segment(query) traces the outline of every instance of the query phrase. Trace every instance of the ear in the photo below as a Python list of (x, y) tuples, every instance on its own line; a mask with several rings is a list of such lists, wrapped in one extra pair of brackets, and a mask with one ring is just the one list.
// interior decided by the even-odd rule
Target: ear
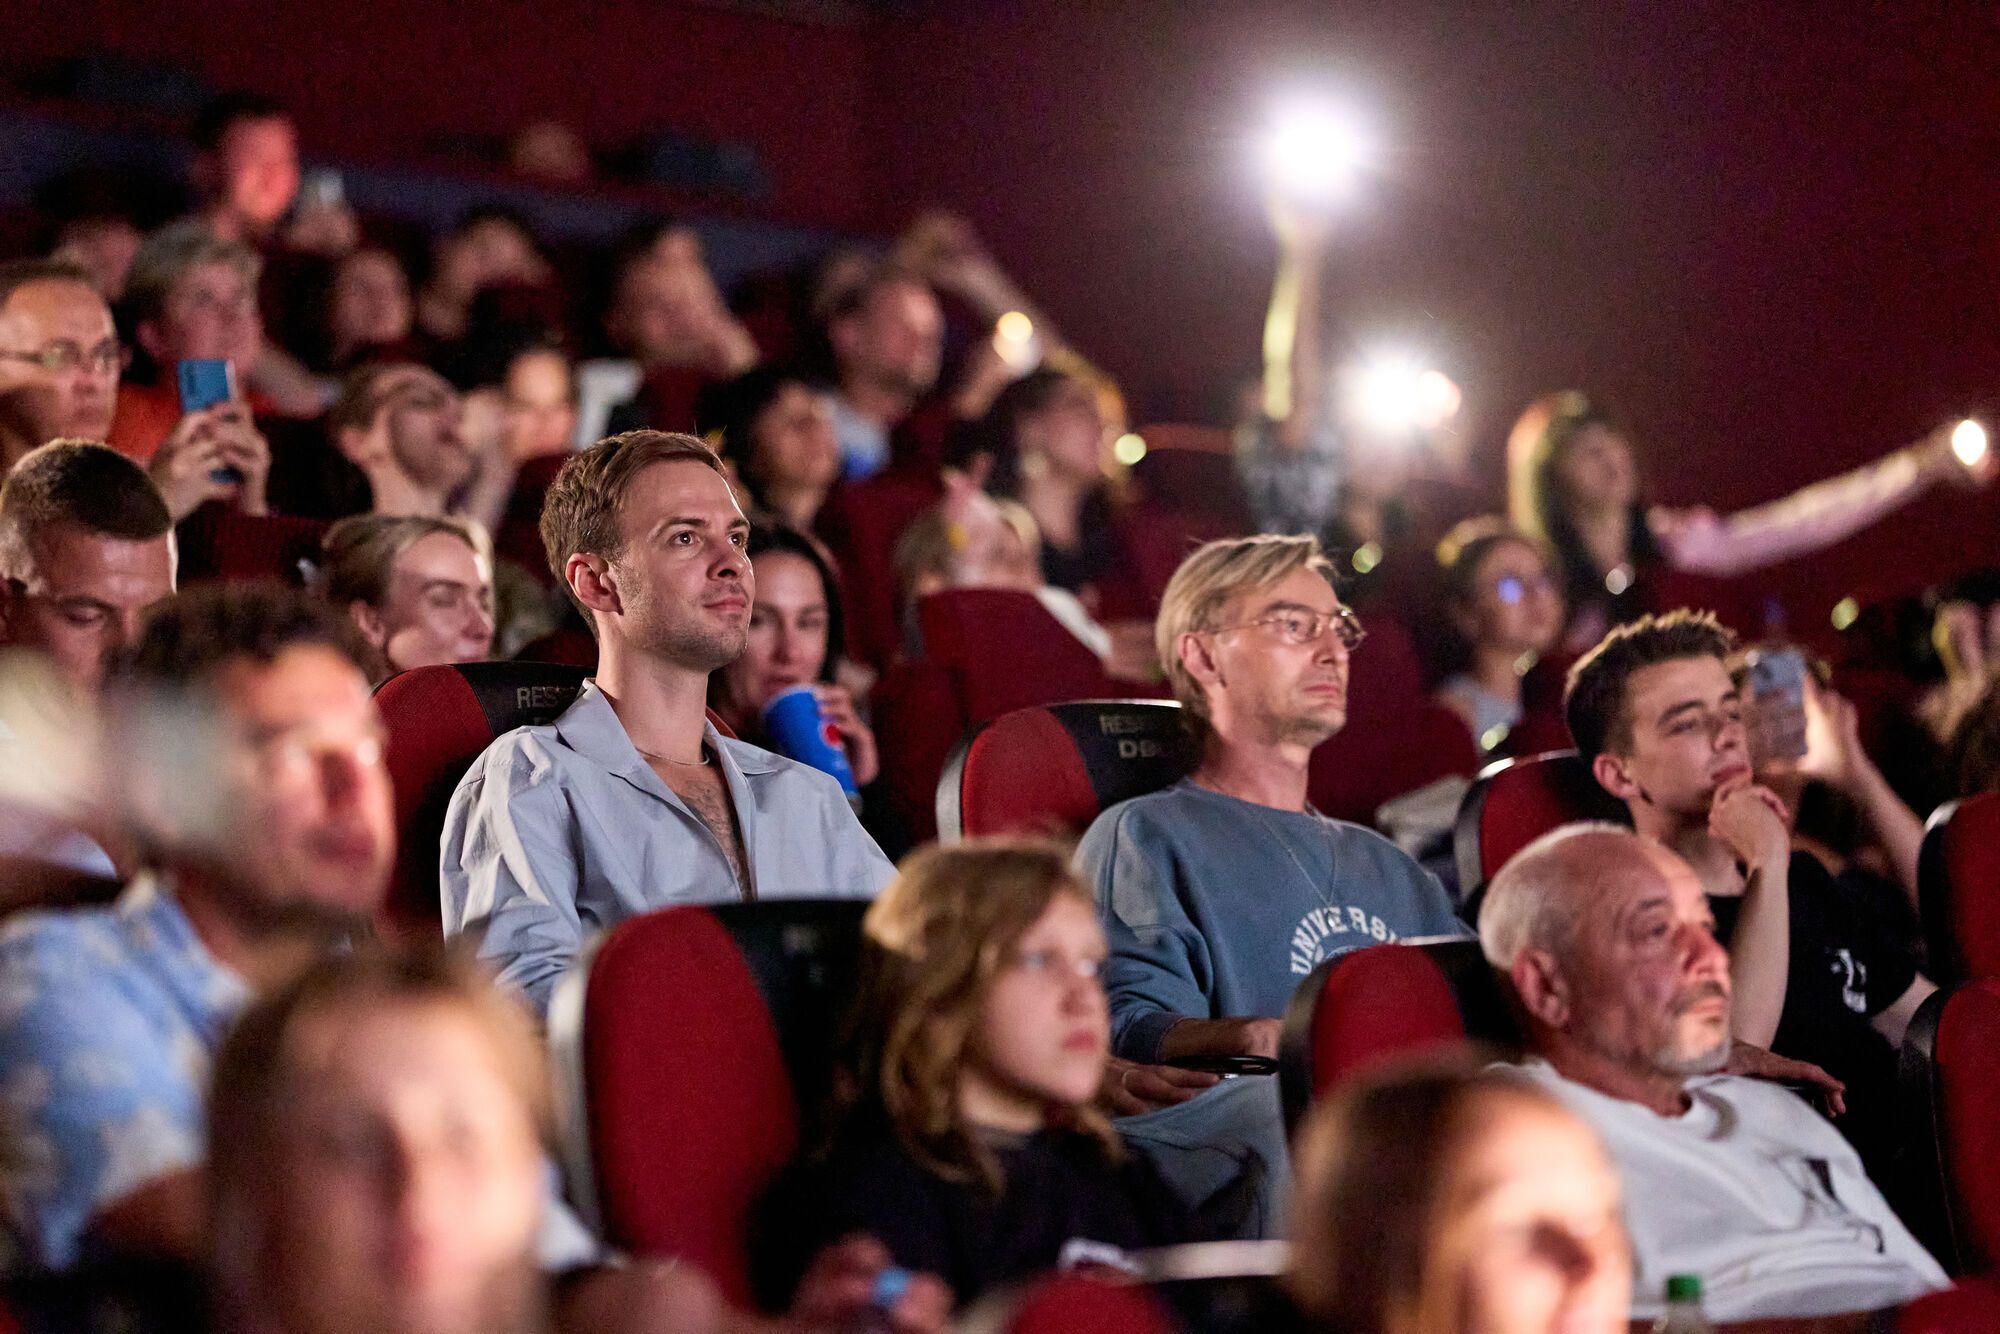
[(1226, 684), (1213, 648), (1213, 641), (1197, 632), (1188, 632), (1181, 635), (1176, 645), (1176, 652), (1181, 664), (1195, 682), (1205, 689), (1222, 687)]
[(348, 609), (350, 617), (366, 641), (379, 652), (386, 652), (388, 633), (387, 628), (377, 610), (365, 602), (357, 600), (350, 603)]
[(564, 575), (571, 592), (588, 609), (608, 615), (622, 615), (623, 608), (615, 574), (602, 556), (584, 553), (572, 553), (565, 562)]
[(333, 441), (339, 453), (356, 467), (365, 468), (373, 452), (370, 443), (374, 433), (373, 428), (342, 427), (333, 432)]
[(1560, 971), (1553, 956), (1542, 950), (1526, 949), (1520, 952), (1509, 971), (1509, 978), (1526, 1014), (1546, 1027), (1559, 1030), (1565, 1026), (1572, 1014), (1569, 984)]
[(1645, 799), (1639, 784), (1631, 777), (1625, 759), (1605, 751), (1592, 760), (1592, 773), (1599, 785), (1622, 802), (1637, 802)]

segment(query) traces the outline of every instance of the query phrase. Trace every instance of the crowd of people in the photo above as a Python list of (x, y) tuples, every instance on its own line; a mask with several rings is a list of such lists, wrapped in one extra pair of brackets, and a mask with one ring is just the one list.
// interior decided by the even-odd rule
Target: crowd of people
[[(1120, 458), (1125, 402), (955, 217), (928, 214), (898, 239), (724, 294), (690, 224), (647, 225), (580, 274), (505, 209), (470, 212), (413, 257), (323, 191), (301, 199), (297, 135), (281, 105), (230, 96), (194, 126), (191, 210), (149, 233), (113, 209), (60, 221), (49, 252), (0, 264), (0, 1266), (23, 1312), (56, 1293), (137, 1294), (143, 1327), (308, 1332), (935, 1329), (1058, 1268), (1137, 1278), (1155, 1247), (1281, 1238), (1290, 1254), (1254, 1327), (1369, 1334), (1625, 1329), (1697, 1276), (1711, 1317), (1856, 1331), (1953, 1281), (1909, 1226), (1917, 1145), (1896, 1104), (1897, 1051), (1934, 985), (1916, 919), (1921, 819), (1940, 798), (2000, 787), (2000, 582), (1977, 570), (1931, 598), (1898, 694), (1857, 707), (1812, 652), (1678, 604), (1682, 576), (1730, 577), (1824, 549), (1939, 484), (1984, 486), (1995, 463), (1942, 427), (1864, 467), (1739, 514), (1648, 504), (1630, 433), (1601, 402), (1570, 390), (1530, 405), (1508, 440), (1508, 495), (1482, 496), (1448, 435), (1349, 414), (1326, 361), (1326, 229), (1283, 200), (1265, 367), (1226, 458), (1241, 531), (1177, 533), (1169, 570), (1153, 569), (1163, 514)], [(793, 899), (866, 900), (861, 963), (817, 1137), (753, 1205), (757, 1311), (676, 1255), (616, 1255), (573, 1214), (558, 1172), (544, 1026), (601, 931), (663, 907)], [(1177, 782), (1104, 808), (1076, 842), (913, 839), (882, 778), (911, 740), (873, 723), (884, 673), (926, 654), (919, 604), (965, 590), (1003, 591), (1123, 690), (1177, 701), (1191, 763)], [(1370, 630), (1414, 643), (1429, 697), (1481, 758), (1573, 746), (1617, 819), (1554, 829), (1477, 887), (1412, 841), (1321, 813), (1312, 756), (1337, 733), (1391, 725), (1349, 705)], [(1394, 941), (1476, 940), (1521, 1038), (1519, 1052), (1432, 1054), (1355, 1079), (1289, 1128), (1274, 1074), (1294, 993), (1327, 960)], [(377, 933), (400, 839), (374, 686), (413, 669), (514, 658), (589, 669), (560, 715), (498, 736), (456, 783), (435, 850), (438, 933), (414, 942)], [(229, 531), (265, 534), (256, 578), (216, 555)], [(220, 366), (227, 393), (192, 403), (203, 367)], [(1770, 662), (1795, 664), (1794, 690), (1761, 689)], [(662, 981), (661, 1007), (703, 1004)]]

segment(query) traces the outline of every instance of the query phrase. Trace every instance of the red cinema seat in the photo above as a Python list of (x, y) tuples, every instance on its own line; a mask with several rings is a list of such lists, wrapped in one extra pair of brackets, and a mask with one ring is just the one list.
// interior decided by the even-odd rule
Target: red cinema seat
[(672, 908), (627, 920), (599, 936), (551, 1002), (550, 1031), (563, 1110), (564, 1149), (572, 1197), (610, 1246), (639, 1255), (675, 1255), (701, 1267), (740, 1308), (753, 1304), (748, 1235), (758, 1201), (801, 1145), (802, 1110), (818, 1107), (826, 1088), (836, 1030), (852, 997), (865, 902), (790, 900)]
[(294, 586), (303, 586), (305, 566), (317, 567), (327, 522), (319, 519), (276, 515), (252, 516), (216, 503), (201, 507), (178, 527), (180, 578), (185, 584), (205, 580), (243, 581), (272, 578)]
[(1174, 1334), (1178, 1327), (1161, 1302), (1143, 1287), (1091, 1277), (1078, 1272), (1051, 1276), (1033, 1285), (1020, 1297), (1010, 1316), (1001, 1327), (1007, 1334)]
[(2000, 793), (1989, 792), (1948, 803), (1933, 813), (1926, 827), (1919, 863), (1919, 898), (1930, 974), (1941, 983), (1963, 978), (2000, 976)]
[(1005, 833), (1074, 838), (1107, 806), (1172, 784), (1187, 772), (1191, 757), (1177, 702), (1142, 700), (1085, 700), (1016, 710), (991, 721), (957, 747), (936, 788), (938, 835), (942, 842)]
[(954, 748), (961, 741), (968, 726), (960, 707), (955, 679), (949, 669), (926, 660), (901, 659), (888, 665), (869, 696), (880, 753), (881, 781), (903, 846), (912, 846), (936, 838), (935, 808), (938, 781)]
[(894, 564), (895, 545), (909, 524), (944, 495), (939, 477), (893, 469), (865, 480), (836, 486), (815, 523), (819, 533), (833, 553), (843, 578), (848, 647), (857, 659), (879, 669), (896, 660), (904, 637), (898, 616), (898, 585)]
[(1989, 1274), (2000, 1260), (2000, 978), (1978, 978), (1932, 996), (1919, 1009), (1906, 1034), (1901, 1054), (1899, 1079), (1908, 1125), (1916, 1138), (1923, 1171), (1917, 1185), (1913, 1227), (1947, 1269), (1956, 1274)]
[(1015, 709), (1067, 700), (1095, 698), (1120, 692), (1090, 648), (1066, 630), (1031, 592), (994, 589), (965, 589), (936, 593), (922, 599), (917, 608), (925, 660), (950, 668), (956, 679), (961, 712), (968, 725), (983, 723)]
[(1280, 1049), (1280, 1087), (1288, 1125), (1294, 1127), (1313, 1103), (1343, 1082), (1386, 1061), (1473, 1038), (1505, 1050), (1518, 1047), (1518, 1034), (1497, 982), (1476, 941), (1449, 939), (1385, 944), (1352, 951), (1321, 964), (1297, 988), (1285, 1014)]
[(1388, 800), (1449, 775), (1470, 776), (1478, 766), (1477, 747), (1460, 717), (1428, 699), (1418, 657), (1408, 632), (1393, 620), (1374, 616), (1366, 619), (1368, 637), (1351, 658), (1346, 726), (1313, 752), (1308, 792), (1316, 808), (1336, 818), (1371, 824), (1378, 808)]
[(1469, 901), (1511, 857), (1542, 835), (1573, 821), (1600, 820), (1630, 824), (1624, 807), (1598, 785), (1587, 764), (1572, 749), (1502, 761), (1486, 767), (1468, 791), (1461, 804), (1454, 834), (1454, 849), (1462, 900)]
[(1949, 1289), (1927, 1295), (1909, 1303), (1896, 1312), (1891, 1325), (1896, 1334), (1993, 1334), (2000, 1329), (2000, 1281), (1992, 1278), (1967, 1279)]
[(376, 689), (376, 701), (387, 731), (386, 760), (394, 791), (398, 852), (384, 914), (386, 926), (396, 932), (440, 934), (439, 851), (445, 813), (452, 793), (470, 765), (496, 737), (517, 727), (550, 722), (573, 702), (587, 674), (580, 668), (533, 662), (505, 662), (424, 667), (393, 676)]

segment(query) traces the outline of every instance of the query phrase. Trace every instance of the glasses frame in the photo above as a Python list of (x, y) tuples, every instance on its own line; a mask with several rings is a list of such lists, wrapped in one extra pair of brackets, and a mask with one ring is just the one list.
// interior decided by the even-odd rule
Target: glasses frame
[[(1293, 610), (1273, 611), (1252, 620), (1214, 628), (1204, 633), (1219, 634), (1232, 630), (1259, 627), (1271, 628), (1283, 642), (1302, 648), (1318, 642), (1330, 627), (1335, 629), (1337, 638), (1347, 652), (1353, 653), (1366, 638), (1368, 632), (1350, 607), (1342, 606), (1331, 612), (1317, 612), (1302, 608)], [(1307, 616), (1313, 621), (1310, 633), (1303, 639), (1296, 639), (1289, 633), (1279, 628), (1277, 622), (1292, 616)]]

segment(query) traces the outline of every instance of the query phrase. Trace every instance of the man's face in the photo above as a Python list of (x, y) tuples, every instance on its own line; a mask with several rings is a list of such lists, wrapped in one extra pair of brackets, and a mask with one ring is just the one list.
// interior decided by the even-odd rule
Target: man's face
[(623, 609), (610, 619), (613, 632), (640, 650), (693, 670), (709, 672), (732, 661), (745, 650), (755, 578), (745, 551), (749, 527), (724, 476), (696, 460), (669, 460), (648, 465), (631, 481), (618, 518), (623, 550), (608, 570)]
[(136, 334), (151, 356), (165, 366), (186, 359), (224, 359), (233, 361), (243, 374), (258, 361), (263, 349), (263, 331), (255, 282), (246, 271), (224, 260), (198, 265), (181, 276), (168, 293), (159, 317), (140, 324)]
[(649, 257), (633, 264), (620, 280), (618, 302), (612, 316), (616, 336), (644, 366), (671, 366), (697, 363), (709, 353), (708, 339), (717, 314), (712, 282), (698, 265)]
[[(1215, 729), (1225, 739), (1263, 744), (1291, 743), (1315, 746), (1340, 730), (1346, 720), (1350, 655), (1333, 620), (1342, 607), (1324, 576), (1302, 568), (1271, 587), (1241, 592), (1229, 600), (1218, 619), (1219, 630), (1205, 633), (1215, 677), (1204, 684)], [(1328, 620), (1316, 637), (1307, 633), (1315, 617)]]
[[(395, 845), (391, 790), (383, 759), (383, 730), (365, 679), (347, 658), (325, 645), (299, 645), (286, 649), (267, 665), (246, 658), (224, 668), (214, 684), (218, 696), (215, 789), (181, 813), (179, 834), (193, 841), (192, 855), (220, 867), (244, 896), (241, 907), (267, 921), (291, 919), (347, 925), (367, 919), (380, 906)], [(194, 824), (204, 802), (213, 826), (203, 831)]]
[(0, 308), (0, 428), (19, 436), (29, 449), (61, 437), (102, 440), (110, 428), (121, 364), (121, 352), (109, 307), (89, 285), (64, 278), (25, 283)]
[(529, 1114), (503, 1069), (491, 1035), (460, 1005), (447, 1002), (361, 1001), (302, 1022), (290, 1041), (291, 1090), (272, 1135), (273, 1159), (261, 1190), (262, 1275), (273, 1328), (397, 1330), (417, 1334), (468, 1334), (519, 1327), (540, 1287), (532, 1246), (543, 1203), (537, 1137)]
[(837, 340), (842, 354), (844, 376), (863, 379), (910, 397), (922, 397), (936, 384), (942, 353), (943, 319), (937, 300), (929, 288), (917, 283), (899, 282), (878, 286), (863, 306), (851, 316), (851, 335)]
[(1706, 814), (1716, 788), (1725, 780), (1749, 774), (1750, 764), (1739, 693), (1723, 661), (1715, 657), (1695, 657), (1654, 664), (1633, 673), (1626, 683), (1625, 700), (1631, 723), (1631, 740), (1625, 754), (1600, 757), (1598, 771), (1608, 790), (1631, 805), (1647, 805), (1684, 818)]
[(1575, 921), (1570, 945), (1559, 966), (1568, 985), (1566, 1033), (1592, 1051), (1638, 1073), (1681, 1077), (1718, 1070), (1728, 1054), (1731, 986), (1727, 953), (1714, 937), (1714, 922), (1702, 884), (1688, 864), (1663, 846), (1633, 838), (1631, 855), (1588, 886), (1588, 901)]
[(147, 612), (174, 593), (175, 557), (170, 534), (141, 542), (108, 536), (69, 524), (56, 524), (45, 530), (32, 545), (30, 567), (25, 577), (0, 584), (0, 641), (43, 652), (81, 696), (94, 696), (101, 680), (105, 655), (135, 638)]
[(450, 491), (467, 480), (474, 463), (472, 451), (462, 432), (463, 400), (447, 381), (428, 369), (412, 368), (394, 373), (383, 389), (389, 454), (394, 463), (419, 486), (440, 491)]
[(216, 153), (222, 199), (229, 209), (261, 230), (274, 226), (292, 205), (301, 181), (295, 129), (287, 118), (279, 116), (237, 121), (225, 131)]

